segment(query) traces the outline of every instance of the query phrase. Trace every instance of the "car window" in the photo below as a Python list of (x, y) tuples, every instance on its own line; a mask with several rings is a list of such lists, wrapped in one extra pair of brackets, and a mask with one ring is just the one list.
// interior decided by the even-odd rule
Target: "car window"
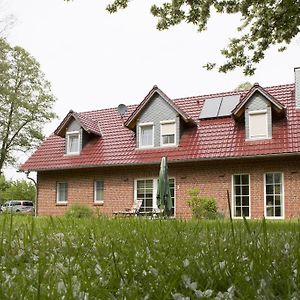
[(33, 203), (28, 201), (24, 201), (23, 204), (23, 206), (33, 206)]
[(21, 205), (21, 202), (19, 201), (12, 201), (11, 204), (11, 206), (14, 206)]

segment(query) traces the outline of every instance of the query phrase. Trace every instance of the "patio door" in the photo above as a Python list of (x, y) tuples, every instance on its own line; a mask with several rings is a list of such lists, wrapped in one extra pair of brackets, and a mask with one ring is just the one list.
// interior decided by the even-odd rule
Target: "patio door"
[[(157, 187), (158, 179), (156, 178), (148, 178), (144, 179), (136, 179), (134, 183), (135, 183), (134, 191), (135, 193), (135, 201), (140, 200), (144, 201), (142, 202), (141, 211), (152, 211), (157, 208), (157, 201), (156, 197), (157, 193)], [(170, 188), (172, 203), (172, 210), (171, 215), (175, 216), (175, 181), (174, 177), (169, 179), (170, 184)]]

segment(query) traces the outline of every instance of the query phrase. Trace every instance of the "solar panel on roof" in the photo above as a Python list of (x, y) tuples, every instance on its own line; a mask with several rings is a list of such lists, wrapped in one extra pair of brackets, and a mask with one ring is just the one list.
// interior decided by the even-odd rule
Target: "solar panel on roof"
[(226, 116), (232, 115), (231, 114), (231, 112), (236, 106), (239, 102), (240, 96), (238, 95), (231, 95), (233, 96), (229, 96), (214, 98), (206, 99), (200, 114), (200, 119), (211, 118)]
[(200, 114), (200, 118), (210, 118), (217, 117), (218, 113), (222, 98), (218, 97), (220, 98), (216, 98), (206, 99), (205, 101), (202, 109)]
[(223, 97), (219, 111), (218, 115), (219, 117), (224, 116), (232, 115), (231, 114), (232, 110), (234, 109), (239, 102), (240, 96), (238, 95), (231, 95), (233, 96), (229, 96)]

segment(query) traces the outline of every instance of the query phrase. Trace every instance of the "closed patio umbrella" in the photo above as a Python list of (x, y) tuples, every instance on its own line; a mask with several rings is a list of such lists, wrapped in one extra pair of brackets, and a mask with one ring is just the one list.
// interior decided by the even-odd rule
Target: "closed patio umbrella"
[(172, 201), (170, 191), (169, 181), (168, 174), (167, 157), (162, 157), (160, 167), (159, 177), (157, 193), (157, 204), (160, 209), (164, 208), (164, 215), (165, 215), (169, 216), (171, 212), (172, 208)]

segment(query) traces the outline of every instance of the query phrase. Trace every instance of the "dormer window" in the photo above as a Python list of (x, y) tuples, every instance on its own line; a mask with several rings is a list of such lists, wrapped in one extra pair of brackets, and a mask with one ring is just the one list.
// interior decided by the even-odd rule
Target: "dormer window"
[(266, 108), (265, 110), (251, 111), (249, 113), (249, 139), (267, 139), (268, 137), (268, 116)]
[(79, 154), (80, 152), (80, 135), (79, 131), (74, 131), (72, 132), (67, 132), (66, 134), (67, 144), (66, 142), (67, 148), (67, 154)]
[(160, 122), (161, 126), (160, 125), (161, 135), (161, 145), (164, 146), (171, 146), (176, 144), (176, 137), (175, 139), (176, 133), (176, 125), (175, 120), (171, 120), (173, 121), (162, 121)]
[(139, 125), (139, 146), (140, 148), (144, 148), (153, 147), (154, 145), (154, 136), (153, 123), (143, 123)]

